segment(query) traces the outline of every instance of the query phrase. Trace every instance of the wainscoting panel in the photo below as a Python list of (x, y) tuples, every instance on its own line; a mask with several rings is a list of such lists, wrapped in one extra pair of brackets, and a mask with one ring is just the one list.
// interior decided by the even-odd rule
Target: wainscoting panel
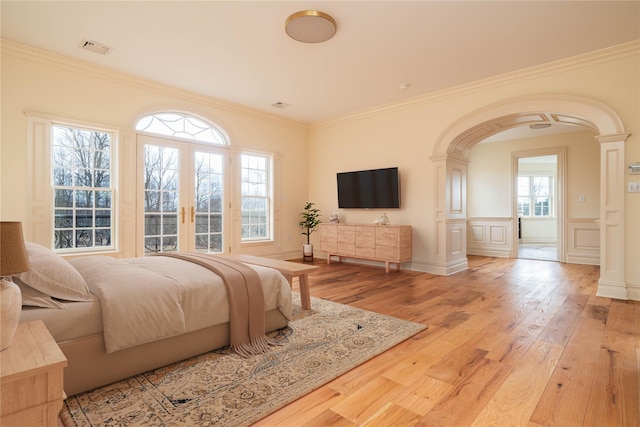
[(469, 218), (467, 221), (467, 254), (474, 255), (507, 258), (512, 257), (511, 250), (511, 246), (513, 226), (513, 222), (511, 218), (495, 217), (497, 218)]
[(582, 218), (576, 219), (575, 218), (567, 220), (567, 250), (566, 259), (567, 263), (594, 265), (600, 265), (600, 230), (596, 218)]

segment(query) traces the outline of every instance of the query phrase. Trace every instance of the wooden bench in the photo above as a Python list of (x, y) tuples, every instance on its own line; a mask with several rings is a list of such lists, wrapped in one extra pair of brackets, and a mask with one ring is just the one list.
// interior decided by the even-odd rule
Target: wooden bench
[(273, 268), (281, 272), (289, 282), (292, 287), (293, 277), (298, 277), (301, 299), (301, 305), (303, 309), (310, 310), (311, 308), (308, 274), (318, 269), (318, 266), (268, 258), (254, 256), (243, 254), (228, 254), (227, 257), (234, 260), (250, 264)]

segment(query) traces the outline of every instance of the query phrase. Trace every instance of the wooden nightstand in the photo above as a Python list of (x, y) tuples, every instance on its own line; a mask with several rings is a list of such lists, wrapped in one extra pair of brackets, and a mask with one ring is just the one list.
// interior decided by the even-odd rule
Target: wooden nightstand
[(19, 324), (14, 337), (9, 347), (0, 352), (0, 398), (1, 418), (0, 423), (3, 427), (16, 426), (57, 426), (59, 413), (65, 398), (63, 388), (63, 370), (67, 365), (67, 360), (42, 321), (34, 321)]

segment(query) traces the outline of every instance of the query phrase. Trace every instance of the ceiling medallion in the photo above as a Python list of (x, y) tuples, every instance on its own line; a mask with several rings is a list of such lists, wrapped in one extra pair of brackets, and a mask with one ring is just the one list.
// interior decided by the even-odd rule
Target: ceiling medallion
[(336, 32), (336, 22), (331, 16), (322, 12), (313, 10), (304, 10), (293, 14), (288, 17), (285, 23), (285, 31), (292, 39), (306, 43), (318, 43), (326, 41), (332, 38)]

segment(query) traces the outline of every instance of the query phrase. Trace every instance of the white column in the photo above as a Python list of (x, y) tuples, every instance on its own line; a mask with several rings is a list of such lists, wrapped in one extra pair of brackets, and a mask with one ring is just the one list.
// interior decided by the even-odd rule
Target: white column
[(466, 191), (467, 161), (449, 155), (439, 158), (433, 158), (435, 177), (434, 182), (435, 186), (436, 201), (434, 211), (434, 266), (437, 270), (437, 274), (450, 275), (468, 268), (468, 263), (466, 253)]
[(621, 299), (629, 299), (624, 278), (624, 243), (624, 216), (625, 184), (624, 180), (625, 162), (625, 142), (630, 134), (604, 135), (595, 137), (601, 148), (600, 215), (600, 274), (597, 295)]

